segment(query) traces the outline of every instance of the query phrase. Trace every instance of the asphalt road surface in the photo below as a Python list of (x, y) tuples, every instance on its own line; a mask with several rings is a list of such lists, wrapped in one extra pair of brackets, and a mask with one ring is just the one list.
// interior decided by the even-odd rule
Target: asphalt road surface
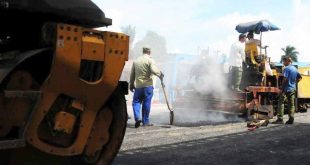
[[(253, 131), (247, 131), (246, 122), (239, 120), (234, 120), (213, 124), (200, 122), (196, 123), (184, 123), (186, 124), (177, 123), (177, 126), (170, 126), (166, 124), (157, 124), (151, 127), (141, 127), (137, 129), (133, 126), (134, 122), (132, 118), (128, 122), (128, 126), (121, 150), (112, 165), (171, 165), (175, 164), (182, 165), (194, 164), (237, 165), (245, 165), (249, 164), (254, 165), (279, 165), (277, 164), (286, 165), (310, 165), (310, 112), (296, 114), (294, 125), (276, 125), (270, 124), (266, 127), (261, 127)], [(156, 115), (150, 116), (156, 119)]]

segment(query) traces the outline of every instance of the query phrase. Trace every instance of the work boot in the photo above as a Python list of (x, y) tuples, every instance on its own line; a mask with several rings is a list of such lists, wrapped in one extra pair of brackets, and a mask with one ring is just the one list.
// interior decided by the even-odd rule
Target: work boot
[(139, 120), (135, 123), (135, 128), (141, 127), (140, 126), (142, 122), (143, 121)]
[(154, 126), (154, 124), (149, 123), (147, 124), (143, 124), (143, 126)]
[(274, 124), (283, 124), (284, 122), (282, 121), (284, 120), (279, 118), (275, 121), (271, 123)]
[(293, 124), (294, 122), (294, 118), (289, 118), (289, 120), (284, 124)]

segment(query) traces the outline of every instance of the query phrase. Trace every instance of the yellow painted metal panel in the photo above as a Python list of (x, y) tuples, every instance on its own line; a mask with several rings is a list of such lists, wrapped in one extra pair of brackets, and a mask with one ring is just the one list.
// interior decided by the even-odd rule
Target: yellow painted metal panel
[[(29, 123), (26, 135), (27, 142), (39, 149), (45, 152), (63, 156), (79, 155), (83, 153), (93, 126), (97, 113), (109, 98), (112, 93), (116, 88), (125, 63), (128, 59), (129, 41), (129, 36), (119, 33), (97, 31), (76, 26), (63, 24), (57, 24), (57, 42), (54, 59), (50, 74), (48, 78), (42, 86), (41, 90), (43, 94), (40, 103), (33, 116), (33, 120)], [(39, 127), (45, 117), (49, 112), (53, 104), (61, 93), (77, 100), (82, 103), (84, 108), (80, 120), (80, 124), (79, 131), (76, 136), (72, 145), (68, 147), (62, 147), (43, 141), (38, 133)], [(88, 57), (92, 52), (95, 45), (99, 46), (96, 50), (97, 55), (103, 54), (104, 60), (105, 64), (102, 68), (102, 78), (95, 82), (91, 82), (85, 81), (79, 77), (80, 66), (82, 59), (82, 53)], [(92, 32), (91, 37), (84, 37), (87, 32)], [(95, 36), (100, 36), (96, 40)]]
[(98, 61), (104, 61), (104, 53), (105, 47), (104, 43), (103, 38), (101, 38), (96, 34), (89, 33), (89, 34), (83, 36), (82, 39), (82, 59)]
[(301, 67), (297, 69), (302, 76), (302, 80), (298, 83), (298, 98), (310, 98), (310, 67)]

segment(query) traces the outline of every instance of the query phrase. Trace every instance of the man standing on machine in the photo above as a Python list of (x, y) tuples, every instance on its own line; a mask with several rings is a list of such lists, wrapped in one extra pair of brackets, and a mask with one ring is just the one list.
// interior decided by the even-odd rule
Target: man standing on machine
[[(143, 126), (150, 126), (154, 125), (149, 122), (149, 115), (151, 107), (151, 101), (153, 94), (153, 78), (155, 74), (158, 77), (162, 80), (164, 76), (162, 72), (157, 68), (154, 61), (150, 56), (151, 52), (150, 48), (143, 47), (143, 55), (137, 58), (134, 62), (131, 70), (130, 79), (129, 86), (130, 84), (130, 91), (134, 92), (133, 100), (132, 103), (134, 115), (135, 122), (135, 128), (138, 128), (141, 124), (142, 122)], [(142, 105), (142, 119), (141, 116), (140, 110), (141, 108), (141, 103)]]
[(236, 42), (231, 46), (229, 60), (231, 76), (232, 76), (232, 85), (231, 87), (233, 91), (241, 92), (243, 90), (240, 90), (240, 86), (242, 75), (243, 70), (242, 69), (243, 62), (245, 62), (245, 45), (246, 37), (244, 34), (240, 34), (237, 42)]

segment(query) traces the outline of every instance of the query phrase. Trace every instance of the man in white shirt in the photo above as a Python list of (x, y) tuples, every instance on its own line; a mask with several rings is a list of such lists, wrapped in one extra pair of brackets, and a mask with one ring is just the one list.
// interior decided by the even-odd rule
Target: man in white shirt
[(239, 36), (239, 40), (233, 44), (232, 45), (230, 51), (229, 63), (230, 65), (230, 70), (232, 77), (232, 90), (239, 92), (241, 91), (240, 88), (241, 79), (242, 75), (242, 65), (244, 61), (245, 63), (245, 45), (246, 37), (244, 34), (240, 34)]

